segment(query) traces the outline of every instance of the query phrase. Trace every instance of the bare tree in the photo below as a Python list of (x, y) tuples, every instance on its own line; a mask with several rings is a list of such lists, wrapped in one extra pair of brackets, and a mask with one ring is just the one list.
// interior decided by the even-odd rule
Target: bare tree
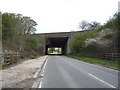
[(94, 22), (88, 23), (88, 28), (86, 29), (91, 30), (92, 30), (96, 29), (101, 26), (101, 24), (95, 21)]
[(83, 30), (87, 30), (89, 23), (86, 21), (84, 20), (79, 23), (79, 28), (81, 28)]

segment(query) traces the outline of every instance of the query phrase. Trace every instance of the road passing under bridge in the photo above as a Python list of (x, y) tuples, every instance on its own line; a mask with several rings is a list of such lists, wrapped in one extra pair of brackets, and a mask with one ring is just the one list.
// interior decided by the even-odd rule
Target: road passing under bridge
[(46, 62), (42, 72), (43, 77), (41, 81), (40, 80), (39, 88), (118, 88), (118, 71), (109, 69), (107, 68), (95, 65), (80, 61), (75, 59), (69, 58), (65, 56), (49, 56), (47, 61)]

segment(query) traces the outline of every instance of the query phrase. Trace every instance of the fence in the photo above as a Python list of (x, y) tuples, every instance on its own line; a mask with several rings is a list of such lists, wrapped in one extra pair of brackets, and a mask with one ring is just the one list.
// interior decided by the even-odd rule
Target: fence
[(120, 53), (80, 53), (75, 55), (81, 56), (95, 58), (103, 59), (110, 60), (120, 60)]

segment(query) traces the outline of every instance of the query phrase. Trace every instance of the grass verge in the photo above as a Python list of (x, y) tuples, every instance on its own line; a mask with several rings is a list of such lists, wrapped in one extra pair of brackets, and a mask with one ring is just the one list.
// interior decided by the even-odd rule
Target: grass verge
[(2, 65), (0, 65), (0, 69), (2, 69)]
[(119, 66), (120, 62), (120, 61), (113, 61), (100, 59), (92, 58), (84, 57), (72, 55), (66, 55), (66, 56), (76, 59), (87, 62), (95, 64), (100, 64), (101, 65), (113, 67), (118, 68), (120, 69), (120, 64)]
[(28, 56), (28, 59), (35, 59), (37, 57), (35, 56)]
[(4, 69), (8, 67), (8, 65), (0, 65), (0, 69)]

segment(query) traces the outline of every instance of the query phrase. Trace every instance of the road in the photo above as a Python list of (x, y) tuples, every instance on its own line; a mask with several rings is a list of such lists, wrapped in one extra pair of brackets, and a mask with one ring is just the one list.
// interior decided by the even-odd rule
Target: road
[(40, 81), (39, 88), (118, 88), (118, 71), (114, 70), (99, 66), (91, 64), (74, 59), (64, 56), (49, 56), (47, 61), (46, 62), (44, 66), (44, 68), (42, 72), (42, 76), (43, 76), (42, 80)]

